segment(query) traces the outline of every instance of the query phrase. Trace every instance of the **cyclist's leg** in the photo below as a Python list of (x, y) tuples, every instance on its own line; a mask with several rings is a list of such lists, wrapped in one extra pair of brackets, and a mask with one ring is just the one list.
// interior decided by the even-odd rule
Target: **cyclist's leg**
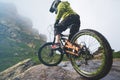
[(69, 40), (71, 40), (74, 35), (79, 31), (80, 26), (81, 22), (80, 24), (80, 19), (79, 15), (73, 15), (71, 19), (72, 19), (72, 23), (71, 21), (72, 25), (70, 27), (70, 31)]
[[(74, 34), (79, 31), (80, 24), (80, 20), (79, 15), (71, 15), (67, 17), (57, 25), (55, 31), (55, 35), (56, 35), (60, 34), (68, 28), (69, 28), (70, 25), (75, 24), (77, 26), (72, 26), (70, 31), (70, 35), (71, 34), (69, 39), (71, 39), (71, 36), (72, 38)], [(73, 30), (72, 31), (72, 29), (73, 29)]]
[(54, 48), (59, 48), (60, 46), (60, 34), (67, 29), (67, 26), (64, 26), (63, 21), (61, 23), (57, 24), (54, 31), (55, 39), (55, 44), (51, 47)]
[(80, 26), (78, 25), (72, 25), (70, 28), (69, 40), (71, 40), (74, 35), (79, 31)]
[(56, 30), (55, 28), (56, 32), (55, 30), (56, 33), (54, 34), (59, 34), (66, 30), (68, 27), (69, 26), (74, 22), (72, 21), (71, 17), (67, 16), (69, 17), (67, 17), (59, 23), (56, 25)]
[(55, 35), (55, 43), (59, 43), (60, 41), (59, 40), (60, 38), (60, 34), (68, 28), (65, 26), (62, 25), (64, 24), (60, 23), (56, 25), (54, 33)]

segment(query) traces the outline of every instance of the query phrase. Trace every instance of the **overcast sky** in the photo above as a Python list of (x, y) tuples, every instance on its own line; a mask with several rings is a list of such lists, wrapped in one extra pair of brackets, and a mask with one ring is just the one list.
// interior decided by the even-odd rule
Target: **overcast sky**
[[(115, 51), (119, 51), (120, 49), (120, 0), (68, 0), (71, 4), (71, 5), (76, 12), (80, 15), (81, 19), (81, 29), (89, 28), (94, 29), (100, 32), (106, 37), (109, 42), (111, 46)], [(26, 16), (26, 17), (30, 18), (33, 22), (33, 27), (40, 31), (38, 32), (46, 35), (49, 36), (48, 30), (49, 26), (50, 25), (54, 24), (55, 18), (55, 14), (51, 14), (49, 11), (50, 6), (53, 0), (0, 0), (0, 1), (5, 2), (10, 2), (15, 4), (20, 15)]]

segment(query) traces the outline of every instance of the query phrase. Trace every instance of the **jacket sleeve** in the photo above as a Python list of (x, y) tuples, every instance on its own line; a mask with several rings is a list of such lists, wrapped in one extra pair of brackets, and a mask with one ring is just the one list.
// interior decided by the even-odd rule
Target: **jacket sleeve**
[(57, 10), (56, 20), (60, 20), (65, 11), (66, 8), (64, 3), (62, 1), (58, 6), (57, 8), (58, 12)]

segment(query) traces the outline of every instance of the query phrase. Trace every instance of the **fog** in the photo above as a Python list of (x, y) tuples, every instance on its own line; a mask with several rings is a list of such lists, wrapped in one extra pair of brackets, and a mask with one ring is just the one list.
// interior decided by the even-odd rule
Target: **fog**
[[(94, 29), (98, 31), (104, 35), (106, 37), (110, 44), (113, 50), (118, 51), (120, 50), (119, 46), (120, 44), (119, 40), (120, 41), (120, 22), (120, 0), (68, 0), (71, 4), (71, 5), (76, 12), (80, 15), (81, 21), (81, 28), (79, 29), (91, 28), (89, 29)], [(53, 25), (55, 20), (55, 14), (50, 13), (49, 10), (51, 4), (53, 0), (0, 0), (0, 2), (9, 2), (15, 4), (16, 8), (17, 6), (18, 13), (22, 15), (31, 19), (33, 23), (33, 27), (40, 31), (38, 32), (46, 35), (49, 36), (48, 29), (49, 29), (49, 25)]]

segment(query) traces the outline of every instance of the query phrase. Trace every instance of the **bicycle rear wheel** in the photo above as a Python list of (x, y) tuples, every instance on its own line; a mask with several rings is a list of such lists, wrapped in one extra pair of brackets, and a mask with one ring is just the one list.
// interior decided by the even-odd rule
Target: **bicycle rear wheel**
[(62, 52), (60, 48), (58, 49), (53, 49), (50, 47), (54, 44), (51, 42), (47, 42), (49, 43), (45, 43), (42, 47), (41, 46), (38, 52), (38, 57), (42, 64), (43, 62), (44, 65), (51, 66), (55, 66), (61, 62), (63, 58), (63, 56)]
[(81, 50), (82, 51), (78, 54), (81, 56), (77, 57), (76, 57), (72, 55), (70, 57), (71, 62), (74, 69), (81, 75), (88, 79), (94, 80), (98, 80), (98, 79), (102, 78), (107, 75), (111, 68), (112, 64), (112, 50), (108, 42), (104, 36), (98, 32), (94, 30), (88, 29), (84, 29), (79, 32), (73, 37), (71, 41), (72, 43), (76, 43), (83, 47)]

